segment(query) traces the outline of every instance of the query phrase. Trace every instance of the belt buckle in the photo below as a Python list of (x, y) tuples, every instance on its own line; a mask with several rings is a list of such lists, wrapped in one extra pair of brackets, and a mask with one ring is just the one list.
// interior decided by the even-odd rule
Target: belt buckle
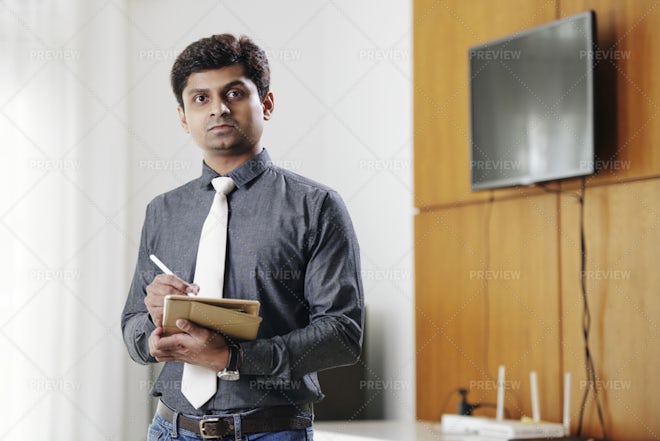
[[(217, 418), (211, 418), (203, 419), (199, 421), (199, 430), (200, 434), (203, 439), (219, 439), (225, 436), (229, 436), (234, 429), (234, 425), (233, 421), (223, 420)], [(205, 425), (210, 424), (216, 423), (216, 428), (215, 433), (208, 433)], [(222, 431), (218, 430), (221, 423), (226, 423), (222, 425)]]

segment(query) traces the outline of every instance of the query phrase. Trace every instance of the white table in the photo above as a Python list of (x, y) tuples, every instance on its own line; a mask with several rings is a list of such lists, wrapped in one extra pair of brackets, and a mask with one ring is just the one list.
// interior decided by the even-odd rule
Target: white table
[(441, 434), (440, 429), (440, 424), (420, 421), (411, 421), (376, 420), (372, 421), (350, 421), (314, 422), (314, 441), (435, 441), (464, 441), (475, 440), (475, 437)]

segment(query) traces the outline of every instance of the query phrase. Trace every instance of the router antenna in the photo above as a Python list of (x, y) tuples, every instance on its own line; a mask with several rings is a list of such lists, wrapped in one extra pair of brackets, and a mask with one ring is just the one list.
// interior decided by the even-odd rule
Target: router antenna
[(571, 372), (565, 373), (564, 390), (564, 395), (563, 399), (564, 403), (563, 410), (563, 423), (565, 436), (570, 436), (570, 417), (571, 395)]
[(540, 422), (541, 418), (539, 404), (538, 390), (537, 379), (537, 375), (536, 371), (531, 371), (530, 374), (531, 397), (532, 411), (533, 422)]
[(496, 418), (499, 422), (503, 420), (504, 398), (504, 389), (505, 373), (505, 369), (504, 365), (500, 365), (498, 369), (497, 397)]

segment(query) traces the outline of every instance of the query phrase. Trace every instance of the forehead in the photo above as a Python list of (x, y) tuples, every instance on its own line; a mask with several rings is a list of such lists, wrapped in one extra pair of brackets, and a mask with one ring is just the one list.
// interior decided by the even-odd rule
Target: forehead
[(187, 92), (195, 90), (216, 89), (221, 89), (231, 84), (241, 83), (247, 87), (256, 90), (256, 86), (253, 81), (246, 77), (244, 72), (244, 68), (242, 64), (236, 64), (229, 66), (215, 69), (211, 69), (195, 72), (189, 75), (185, 88), (183, 89), (184, 96)]

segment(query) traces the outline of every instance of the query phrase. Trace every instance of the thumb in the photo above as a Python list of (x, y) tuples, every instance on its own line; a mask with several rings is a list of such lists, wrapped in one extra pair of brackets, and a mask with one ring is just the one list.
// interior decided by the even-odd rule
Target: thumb
[(182, 319), (178, 319), (176, 322), (177, 327), (183, 331), (189, 334), (193, 333), (196, 327), (193, 323), (188, 320)]

